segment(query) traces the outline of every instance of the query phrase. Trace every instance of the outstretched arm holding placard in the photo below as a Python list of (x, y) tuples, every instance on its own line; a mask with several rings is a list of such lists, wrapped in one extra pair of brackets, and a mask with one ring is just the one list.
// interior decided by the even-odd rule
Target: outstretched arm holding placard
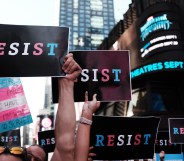
[(76, 117), (74, 105), (73, 91), (74, 81), (78, 76), (80, 74), (81, 70), (80, 66), (74, 61), (73, 56), (72, 54), (68, 54), (65, 58), (64, 62), (63, 69), (67, 74), (65, 78), (60, 78), (59, 81), (59, 104), (57, 113), (56, 118), (55, 133), (56, 141), (56, 145), (53, 156), (51, 160), (54, 161), (73, 161), (74, 145), (74, 136), (76, 124)]

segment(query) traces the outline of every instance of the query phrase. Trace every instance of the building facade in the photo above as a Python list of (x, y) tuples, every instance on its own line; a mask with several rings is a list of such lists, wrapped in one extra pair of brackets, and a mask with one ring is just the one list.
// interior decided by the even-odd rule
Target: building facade
[[(183, 66), (184, 60), (184, 35), (184, 22), (181, 20), (184, 15), (184, 0), (132, 0), (128, 10), (123, 17), (123, 23), (119, 23), (112, 29), (114, 34), (109, 33), (108, 37), (105, 38), (98, 49), (101, 50), (130, 50), (131, 82), (132, 80), (132, 101), (128, 102), (126, 114), (128, 116), (148, 116), (152, 115), (161, 117), (161, 120), (159, 128), (162, 130), (168, 130), (168, 118), (184, 118), (184, 92), (183, 80), (184, 70)], [(119, 29), (118, 25), (121, 25), (121, 29), (123, 32), (118, 39), (116, 33), (118, 33)], [(110, 43), (113, 39), (115, 47)]]
[(60, 26), (65, 26), (70, 27), (70, 38), (69, 49), (72, 50), (95, 50), (106, 36), (108, 35), (109, 31), (113, 28), (115, 23), (114, 14), (114, 9), (113, 0), (60, 0)]
[[(125, 103), (125, 109), (122, 105), (120, 109), (124, 109), (124, 115), (131, 117), (146, 117), (153, 116), (161, 118), (158, 128), (157, 139), (160, 141), (166, 140), (168, 144), (155, 146), (155, 156), (158, 156), (159, 152), (159, 146), (162, 150), (164, 149), (166, 155), (165, 160), (171, 156), (177, 160), (176, 153), (183, 160), (183, 155), (184, 149), (183, 144), (172, 144), (169, 131), (172, 131), (172, 126), (170, 126), (169, 120), (175, 120), (177, 125), (179, 126), (176, 120), (183, 120), (184, 116), (184, 70), (184, 21), (182, 20), (184, 16), (184, 0), (132, 0), (128, 10), (123, 16), (123, 19), (112, 29), (113, 33), (109, 33), (108, 37), (105, 38), (98, 48), (100, 50), (130, 50), (130, 63), (131, 71), (132, 93), (132, 100)], [(164, 138), (162, 132), (168, 138)], [(123, 33), (119, 34), (117, 39), (117, 33)], [(175, 151), (177, 146), (178, 150)], [(107, 108), (114, 107), (112, 106)]]

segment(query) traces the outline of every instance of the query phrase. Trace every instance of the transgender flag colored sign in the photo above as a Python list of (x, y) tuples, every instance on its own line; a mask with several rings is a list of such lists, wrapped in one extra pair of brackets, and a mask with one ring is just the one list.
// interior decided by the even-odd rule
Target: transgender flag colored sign
[(0, 133), (14, 129), (24, 125), (32, 123), (32, 118), (27, 102), (21, 82), (20, 78), (0, 78)]

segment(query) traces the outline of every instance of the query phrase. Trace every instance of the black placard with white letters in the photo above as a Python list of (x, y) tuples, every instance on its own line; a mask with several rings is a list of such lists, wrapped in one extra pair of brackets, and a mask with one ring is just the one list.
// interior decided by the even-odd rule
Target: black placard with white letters
[[(125, 50), (119, 51), (113, 51), (102, 51), (69, 51), (73, 53), (75, 61), (82, 67), (82, 72), (77, 79), (74, 86), (74, 98), (75, 102), (83, 102), (85, 93), (87, 90), (89, 95), (89, 100), (93, 99), (92, 98), (93, 94), (97, 93), (97, 100), (106, 102), (110, 101), (131, 100), (131, 87), (130, 72), (129, 55), (129, 51)], [(58, 85), (57, 78), (52, 78), (52, 86), (53, 102), (56, 103), (58, 102)]]
[(97, 155), (92, 159), (97, 160), (112, 160), (147, 159), (152, 159), (154, 154), (154, 146), (158, 127), (160, 118), (156, 117), (118, 117), (98, 116), (93, 116), (93, 123), (91, 129), (91, 137), (90, 142), (91, 140), (90, 146), (95, 147), (92, 151)]
[(48, 76), (61, 76), (65, 75), (61, 69), (63, 57), (68, 53), (68, 45), (69, 29), (68, 27), (46, 26), (39, 26), (17, 25), (10, 25), (0, 24), (0, 68), (1, 72), (0, 73), (0, 77), (25, 77)]
[(0, 133), (0, 146), (21, 146), (20, 130), (21, 129), (14, 129), (16, 130), (11, 130), (6, 132)]

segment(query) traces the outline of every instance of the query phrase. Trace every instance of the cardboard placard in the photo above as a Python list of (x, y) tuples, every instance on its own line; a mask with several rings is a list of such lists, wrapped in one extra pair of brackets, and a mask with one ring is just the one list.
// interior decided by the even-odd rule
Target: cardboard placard
[(0, 78), (0, 132), (3, 132), (18, 128), (18, 127), (23, 126), (27, 124), (29, 124), (33, 122), (29, 107), (28, 106), (27, 102), (23, 88), (20, 78)]
[(62, 66), (64, 56), (68, 53), (68, 42), (69, 28), (65, 27), (47, 26), (39, 26), (17, 25), (10, 25), (0, 24), (0, 68), (1, 72), (0, 73), (0, 77), (25, 77), (48, 76), (61, 76), (65, 75), (63, 71), (61, 71), (61, 64)]
[(169, 123), (169, 133), (171, 141), (171, 143), (182, 144), (184, 144), (184, 118), (170, 118), (168, 119)]
[(155, 144), (155, 153), (161, 153), (159, 152), (164, 151), (166, 155), (167, 154), (181, 154), (182, 150), (181, 144), (172, 144), (170, 139), (169, 136), (169, 131), (159, 131), (157, 135), (157, 138)]
[(118, 117), (98, 116), (93, 116), (93, 123), (91, 129), (91, 142), (90, 146), (92, 146), (95, 148), (91, 151), (98, 155), (92, 158), (95, 160), (116, 160), (139, 159), (152, 159), (154, 155), (154, 145), (155, 141), (160, 118), (154, 117)]
[(48, 130), (46, 131), (42, 131), (38, 133), (38, 139), (39, 145), (43, 148), (46, 153), (53, 152), (55, 148), (55, 137), (54, 130)]
[(11, 130), (6, 132), (0, 133), (0, 146), (21, 146), (21, 140), (20, 133), (20, 129), (14, 129), (16, 130)]
[[(89, 95), (89, 100), (93, 99), (92, 98), (93, 94), (97, 93), (97, 100), (106, 102), (110, 101), (131, 100), (131, 87), (130, 72), (129, 55), (129, 51), (125, 50), (126, 51), (112, 51), (106, 50), (108, 51), (69, 51), (73, 53), (75, 61), (82, 67), (82, 72), (75, 83), (74, 90), (74, 98), (75, 102), (83, 102), (85, 93), (87, 90)], [(52, 88), (53, 102), (56, 103), (58, 102), (58, 85), (57, 78), (52, 78)]]

